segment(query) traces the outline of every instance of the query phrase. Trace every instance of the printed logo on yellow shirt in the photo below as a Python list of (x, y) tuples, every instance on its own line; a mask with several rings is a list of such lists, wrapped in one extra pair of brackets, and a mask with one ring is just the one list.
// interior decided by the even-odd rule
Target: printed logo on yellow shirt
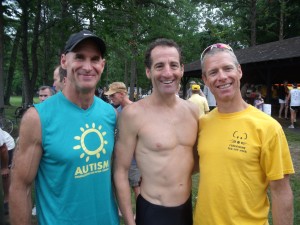
[[(87, 164), (88, 163), (91, 157), (95, 157), (99, 159), (101, 156), (101, 154), (106, 154), (106, 150), (105, 147), (108, 143), (106, 139), (105, 138), (106, 132), (101, 132), (102, 127), (101, 125), (97, 127), (96, 126), (94, 122), (91, 127), (87, 124), (85, 124), (85, 128), (81, 127), (80, 130), (82, 134), (78, 136), (75, 136), (74, 139), (79, 141), (78, 145), (76, 145), (72, 148), (76, 151), (80, 151), (82, 152), (79, 157), (84, 160)], [(106, 160), (104, 161), (100, 161), (96, 163), (91, 163), (84, 166), (77, 167), (74, 175), (75, 177), (76, 178), (85, 177), (85, 176), (101, 172), (103, 172), (109, 169), (109, 162), (110, 161)], [(98, 137), (99, 139), (99, 146), (96, 148), (91, 149), (88, 145), (87, 139), (88, 135), (94, 135), (94, 137)]]
[(228, 147), (228, 150), (240, 152), (247, 153), (246, 147), (247, 143), (246, 141), (247, 141), (248, 136), (246, 132), (236, 131), (234, 131), (232, 135), (233, 137), (233, 138), (230, 143)]

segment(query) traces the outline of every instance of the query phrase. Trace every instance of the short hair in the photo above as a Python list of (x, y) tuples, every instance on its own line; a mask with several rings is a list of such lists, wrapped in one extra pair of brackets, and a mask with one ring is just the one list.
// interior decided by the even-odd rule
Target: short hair
[(206, 52), (202, 60), (201, 61), (202, 76), (203, 74), (205, 77), (205, 71), (204, 62), (208, 56), (211, 56), (216, 54), (220, 52), (225, 52), (229, 54), (232, 58), (233, 59), (233, 63), (238, 67), (240, 65), (236, 56), (233, 51), (228, 50), (230, 49), (222, 48), (212, 48), (210, 51)]
[(179, 54), (179, 60), (181, 65), (182, 63), (182, 53), (181, 49), (176, 42), (170, 39), (162, 38), (158, 38), (160, 39), (157, 39), (149, 45), (148, 49), (146, 51), (145, 56), (144, 63), (147, 68), (151, 68), (152, 63), (151, 54), (153, 49), (158, 46), (175, 47), (177, 50)]
[(44, 86), (39, 87), (39, 91), (49, 89), (51, 94), (52, 95), (56, 94), (55, 93), (53, 89), (49, 86), (44, 85)]
[(62, 68), (63, 67), (59, 66), (59, 72), (60, 82), (62, 82), (63, 81), (66, 76), (67, 78), (67, 70)]
[(62, 82), (63, 80), (67, 75), (67, 71), (60, 66), (62, 65), (59, 65), (55, 66), (55, 67), (54, 71), (58, 69), (59, 81)]

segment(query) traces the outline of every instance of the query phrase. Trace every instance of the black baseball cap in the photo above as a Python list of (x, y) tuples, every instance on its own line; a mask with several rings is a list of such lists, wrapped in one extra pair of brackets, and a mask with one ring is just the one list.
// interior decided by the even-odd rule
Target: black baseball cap
[(69, 52), (70, 52), (82, 41), (88, 39), (93, 39), (98, 46), (103, 58), (106, 51), (106, 46), (103, 40), (99, 37), (95, 35), (95, 34), (88, 30), (83, 30), (79, 32), (71, 35), (66, 43), (63, 53), (66, 54)]

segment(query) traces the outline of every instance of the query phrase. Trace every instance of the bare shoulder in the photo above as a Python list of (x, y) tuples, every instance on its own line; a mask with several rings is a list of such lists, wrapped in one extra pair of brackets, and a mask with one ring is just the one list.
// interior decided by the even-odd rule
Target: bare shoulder
[(122, 137), (129, 135), (129, 133), (133, 134), (138, 132), (141, 120), (141, 114), (143, 113), (142, 110), (143, 100), (139, 100), (139, 101), (126, 106), (119, 115), (117, 125), (117, 132), (116, 139), (119, 140), (121, 134)]
[(40, 123), (40, 119), (37, 111), (34, 107), (32, 107), (28, 109), (23, 116), (21, 122), (21, 126), (27, 125), (32, 123), (36, 124), (34, 123)]
[(199, 109), (196, 104), (195, 104), (190, 101), (182, 99), (180, 99), (181, 103), (179, 103), (187, 109), (185, 110), (187, 110), (197, 119), (198, 119), (199, 111)]
[(41, 128), (40, 119), (37, 110), (33, 107), (32, 107), (28, 109), (22, 118), (20, 126), (19, 136), (19, 140), (21, 141), (25, 138), (26, 142), (35, 140), (35, 143), (40, 142), (41, 142)]
[(125, 119), (134, 119), (140, 117), (145, 111), (146, 106), (147, 104), (147, 100), (143, 99), (140, 100), (131, 104), (127, 106), (122, 110), (121, 117), (123, 117), (123, 121)]

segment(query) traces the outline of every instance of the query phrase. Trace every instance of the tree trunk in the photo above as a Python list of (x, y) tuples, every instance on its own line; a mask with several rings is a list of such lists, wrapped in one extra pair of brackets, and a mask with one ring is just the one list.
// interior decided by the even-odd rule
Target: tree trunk
[[(53, 71), (54, 68), (51, 68), (51, 64), (49, 52), (51, 52), (51, 48), (50, 44), (52, 37), (50, 29), (46, 29), (48, 28), (44, 29), (42, 36), (44, 44), (43, 53), (43, 61), (41, 71), (40, 73), (42, 74), (43, 85), (46, 85), (44, 84), (51, 86), (49, 82), (48, 84), (48, 76), (47, 76), (49, 71)], [(45, 25), (44, 24), (45, 28), (47, 23), (46, 21), (53, 16), (49, 10), (44, 9), (42, 10), (43, 14), (41, 17), (43, 17), (43, 22)], [(36, 13), (39, 14), (39, 12)], [(40, 23), (39, 21), (38, 24)]]
[(279, 24), (280, 22), (279, 27), (279, 40), (283, 40), (284, 38), (284, 20), (286, 9), (286, 3), (289, 1), (281, 0), (279, 1), (280, 5), (280, 19)]
[(251, 10), (250, 15), (251, 19), (250, 17), (251, 25), (251, 41), (250, 45), (253, 46), (257, 45), (256, 44), (256, 19), (257, 21), (256, 14), (256, 6), (257, 0), (251, 0)]
[(124, 82), (127, 88), (128, 86), (128, 63), (127, 59), (125, 59), (124, 66), (125, 66), (124, 71)]
[[(32, 71), (32, 75), (30, 80), (31, 82), (31, 87), (34, 87), (37, 79), (39, 69), (38, 56), (37, 50), (39, 41), (39, 29), (41, 18), (41, 0), (38, 0), (36, 9), (35, 16), (33, 31), (33, 38), (31, 46), (31, 55)], [(44, 84), (48, 84), (48, 77), (46, 73), (44, 73), (43, 76), (43, 82)], [(32, 90), (32, 98), (33, 96), (33, 91), (35, 90)]]
[[(63, 24), (61, 28), (61, 32), (60, 30), (62, 40), (67, 41), (67, 35), (66, 31), (67, 32), (69, 28), (68, 20), (67, 22), (68, 14), (68, 0), (63, 0), (59, 1), (61, 2), (61, 20), (63, 21), (67, 21), (64, 23)], [(59, 51), (59, 56), (62, 51), (64, 47), (63, 45), (60, 53)]]
[(131, 62), (131, 70), (130, 85), (130, 95), (129, 97), (131, 101), (134, 101), (134, 94), (135, 90), (134, 90), (136, 82), (136, 59), (135, 61), (136, 56), (134, 52), (134, 56)]
[(16, 63), (16, 61), (18, 50), (20, 39), (21, 26), (17, 30), (16, 35), (14, 40), (11, 54), (10, 58), (10, 62), (7, 76), (6, 85), (5, 91), (4, 100), (5, 105), (10, 105), (10, 98), (12, 90), (12, 86), (14, 75)]
[(2, 3), (2, 0), (0, 3), (0, 116), (2, 116), (4, 111), (4, 78), (3, 61), (3, 57), (4, 49), (3, 51), (4, 45), (4, 20), (3, 16), (4, 10)]
[(23, 93), (24, 101), (25, 105), (30, 104), (33, 102), (32, 96), (31, 91), (32, 93), (32, 89), (30, 79), (29, 65), (28, 52), (28, 18), (28, 9), (29, 1), (27, 0), (22, 0), (24, 1), (20, 1), (19, 0), (22, 11), (21, 19), (22, 35), (22, 42), (21, 46), (22, 54), (23, 77)]

